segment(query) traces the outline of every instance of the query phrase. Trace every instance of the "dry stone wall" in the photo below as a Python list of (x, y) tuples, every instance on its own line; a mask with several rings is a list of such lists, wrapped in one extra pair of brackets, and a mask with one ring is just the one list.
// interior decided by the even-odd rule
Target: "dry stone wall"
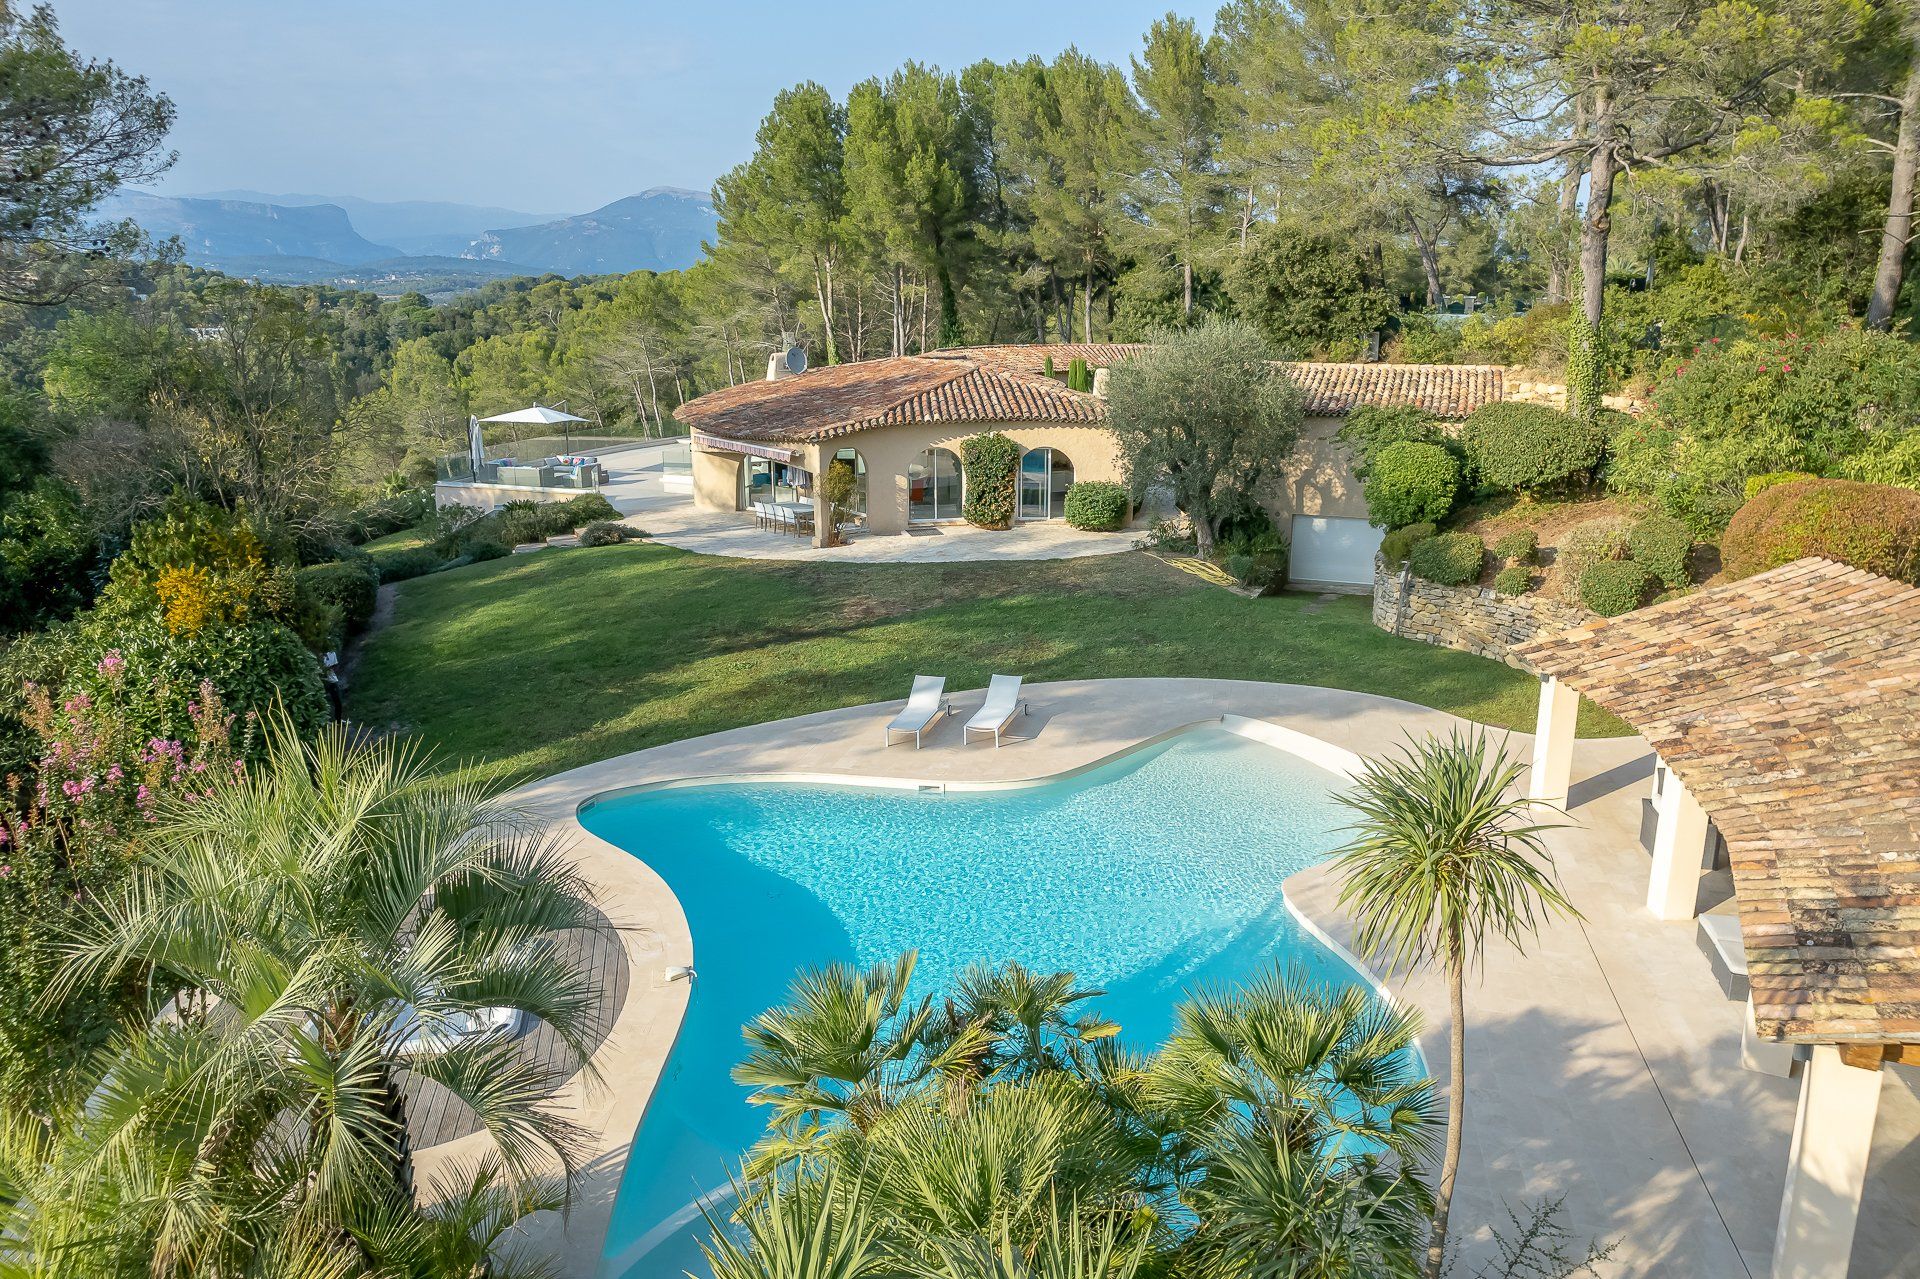
[(1563, 631), (1593, 619), (1594, 613), (1533, 593), (1505, 597), (1487, 588), (1445, 586), (1416, 577), (1400, 569), (1391, 569), (1376, 557), (1372, 614), (1375, 625), (1401, 637), (1484, 656), (1516, 666), (1520, 665), (1509, 656), (1513, 647), (1538, 637)]

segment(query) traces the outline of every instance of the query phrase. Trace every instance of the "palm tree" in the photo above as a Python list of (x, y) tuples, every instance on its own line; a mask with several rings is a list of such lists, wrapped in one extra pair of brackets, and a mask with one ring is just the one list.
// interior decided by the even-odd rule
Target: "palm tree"
[[(413, 1189), (401, 1080), (406, 1073), (440, 1084), (470, 1106), (497, 1153), (497, 1179), (521, 1205), (550, 1200), (549, 1168), (571, 1175), (578, 1132), (544, 1100), (589, 1057), (599, 980), (554, 945), (556, 933), (605, 926), (568, 859), (539, 832), (493, 804), (493, 790), (469, 773), (435, 774), (428, 760), (401, 743), (354, 746), (337, 730), (308, 745), (280, 723), (261, 764), (195, 803), (164, 810), (125, 897), (100, 904), (69, 950), (68, 987), (145, 972), (172, 996), (156, 1017), (129, 1026), (103, 1056), (97, 1088), (62, 1140), (83, 1153), (68, 1160), (76, 1182), (109, 1173), (130, 1188), (115, 1227), (145, 1236), (152, 1273), (238, 1274), (290, 1239), (336, 1240), (349, 1223)], [(497, 1008), (538, 1019), (557, 1033), (560, 1061), (536, 1061), (501, 1030), (480, 1030)]]
[(1356, 813), (1352, 837), (1334, 856), (1344, 880), (1338, 901), (1356, 920), (1358, 945), (1369, 956), (1384, 959), (1395, 972), (1408, 972), (1437, 959), (1444, 967), (1450, 993), (1450, 1082), (1445, 1143), (1423, 1274), (1438, 1279), (1443, 1262), (1450, 1205), (1460, 1157), (1465, 1107), (1465, 972), (1480, 958), (1488, 938), (1500, 938), (1519, 948), (1551, 913), (1578, 915), (1559, 887), (1543, 836), (1558, 826), (1530, 822), (1532, 803), (1513, 788), (1522, 770), (1478, 732), (1466, 737), (1455, 731), (1445, 743), (1433, 738), (1406, 747), (1396, 756), (1372, 760), (1343, 801)]
[(908, 951), (890, 964), (879, 964), (864, 972), (838, 962), (798, 974), (786, 1005), (765, 1012), (742, 1029), (749, 1051), (732, 1072), (736, 1082), (755, 1090), (750, 1100), (772, 1107), (773, 1119), (749, 1171), (756, 1176), (814, 1149), (832, 1130), (843, 1125), (865, 1132), (928, 1079), (964, 1074), (981, 1049), (982, 1035), (971, 1025), (935, 1034), (937, 1020), (930, 996), (911, 1006), (906, 998), (917, 954)]
[(949, 1023), (960, 1026), (980, 1026), (991, 1044), (983, 1065), (988, 1074), (1004, 1071), (1030, 1075), (1047, 1070), (1083, 1069), (1087, 1064), (1089, 1048), (1118, 1035), (1118, 1024), (1094, 1014), (1076, 1014), (1074, 1006), (1103, 996), (1106, 991), (1079, 986), (1071, 972), (1039, 973), (1013, 960), (998, 966), (974, 965), (961, 975), (949, 1005)]
[(1236, 989), (1198, 992), (1179, 1008), (1175, 1032), (1150, 1065), (1145, 1090), (1172, 1133), (1186, 1200), (1198, 1223), (1182, 1252), (1205, 1274), (1300, 1277), (1387, 1276), (1409, 1273), (1431, 1200), (1415, 1171), (1434, 1146), (1437, 1115), (1430, 1081), (1421, 1076), (1413, 1049), (1420, 1025), (1415, 1013), (1383, 1004), (1359, 988), (1327, 990), (1271, 971)]

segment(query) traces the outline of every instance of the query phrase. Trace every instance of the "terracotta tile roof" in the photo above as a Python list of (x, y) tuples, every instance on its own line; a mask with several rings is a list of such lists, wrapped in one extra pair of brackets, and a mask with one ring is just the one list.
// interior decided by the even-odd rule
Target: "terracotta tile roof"
[(1480, 407), (1504, 399), (1504, 369), (1491, 365), (1437, 365), (1358, 363), (1290, 363), (1284, 366), (1307, 395), (1307, 415), (1319, 417), (1341, 416), (1362, 405), (1377, 407), (1414, 406), (1441, 418), (1463, 418)]
[(1008, 344), (946, 348), (929, 353), (932, 358), (963, 359), (976, 364), (1009, 372), (1044, 376), (1045, 362), (1050, 355), (1057, 373), (1063, 374), (1074, 359), (1085, 360), (1090, 367), (1110, 367), (1146, 349), (1145, 344), (1121, 343), (1049, 343), (1045, 344)]
[[(1104, 403), (1043, 375), (1048, 356), (1062, 374), (1073, 359), (1084, 359), (1092, 367), (1109, 367), (1145, 350), (1144, 344), (1057, 343), (950, 348), (918, 356), (884, 358), (816, 369), (776, 381), (746, 382), (697, 397), (675, 411), (676, 420), (693, 429), (741, 441), (794, 442), (828, 439), (879, 426), (919, 422), (1047, 422), (1098, 423), (1104, 420)], [(1288, 363), (1281, 365), (1304, 390), (1308, 416), (1340, 416), (1360, 405), (1414, 405), (1438, 416), (1456, 418), (1503, 397), (1503, 371), (1496, 366)]]
[(1043, 377), (1028, 377), (979, 366), (966, 359), (913, 356), (878, 359), (817, 369), (776, 381), (755, 381), (717, 390), (683, 404), (675, 413), (676, 420), (692, 429), (744, 441), (811, 441), (828, 439), (875, 427), (920, 422), (1060, 422), (1096, 424), (1104, 420), (1104, 402)]
[[(1306, 393), (1306, 414), (1317, 417), (1341, 416), (1362, 405), (1385, 407), (1412, 405), (1439, 417), (1463, 418), (1481, 406), (1504, 399), (1504, 368), (1492, 365), (1433, 365), (1362, 363), (1285, 362), (1281, 365)], [(1147, 349), (1144, 344), (1102, 343), (1058, 343), (954, 348), (933, 352), (933, 357), (963, 359), (1016, 373), (1041, 374), (1049, 354), (1057, 371), (1064, 372), (1071, 359), (1084, 359), (1091, 367), (1110, 367)]]
[(1766, 573), (1523, 645), (1514, 652), (1534, 669), (1560, 678), (1641, 731), (1712, 818), (1729, 845), (1757, 1025), (1763, 1036), (1806, 1042), (1920, 1042), (1920, 590), (1826, 560), (1804, 559)]

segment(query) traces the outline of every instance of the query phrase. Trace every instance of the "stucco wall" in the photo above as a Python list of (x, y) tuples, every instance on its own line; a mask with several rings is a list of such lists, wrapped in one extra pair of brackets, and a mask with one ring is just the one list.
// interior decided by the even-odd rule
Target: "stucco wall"
[(1345, 421), (1341, 418), (1314, 417), (1304, 421), (1299, 439), (1281, 477), (1263, 488), (1260, 502), (1284, 531), (1294, 515), (1366, 519), (1367, 513), (1360, 482), (1354, 475), (1348, 448), (1334, 438)]
[(730, 511), (738, 509), (739, 479), (742, 457), (737, 454), (706, 451), (696, 446), (691, 450), (691, 472), (695, 505), (701, 509)]
[(523, 501), (538, 503), (565, 501), (582, 495), (586, 490), (437, 482), (435, 486), (436, 509), (458, 505), (489, 512), (510, 502)]
[(1375, 625), (1397, 635), (1518, 665), (1510, 656), (1512, 647), (1540, 636), (1567, 630), (1591, 620), (1594, 614), (1535, 593), (1504, 597), (1487, 588), (1443, 586), (1388, 567), (1376, 558), (1372, 615)]
[[(804, 447), (798, 462), (817, 473), (841, 447), (856, 448), (865, 464), (868, 478), (868, 529), (875, 534), (897, 534), (907, 530), (909, 509), (908, 466), (920, 453), (931, 447), (944, 447), (958, 455), (961, 441), (993, 430), (1004, 433), (1025, 449), (1049, 446), (1065, 454), (1073, 463), (1075, 480), (1104, 480), (1124, 483), (1114, 437), (1102, 427), (972, 422), (961, 424), (910, 425), (878, 428)], [(695, 502), (704, 509), (737, 510), (740, 459), (735, 455), (704, 452), (694, 449)]]

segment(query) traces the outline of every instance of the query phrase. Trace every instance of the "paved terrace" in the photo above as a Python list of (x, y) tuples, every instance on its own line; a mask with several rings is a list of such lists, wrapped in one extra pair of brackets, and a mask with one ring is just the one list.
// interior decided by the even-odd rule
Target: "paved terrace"
[[(1490, 1255), (1487, 1223), (1505, 1223), (1508, 1204), (1564, 1194), (1564, 1223), (1578, 1236), (1618, 1241), (1612, 1273), (1735, 1279), (1766, 1274), (1799, 1085), (1739, 1068), (1740, 1006), (1724, 998), (1694, 942), (1694, 924), (1659, 922), (1643, 909), (1647, 862), (1636, 836), (1652, 755), (1641, 740), (1581, 742), (1569, 806), (1578, 825), (1550, 838), (1566, 887), (1585, 919), (1552, 922), (1527, 957), (1496, 949), (1468, 991), (1470, 1083), (1466, 1145), (1454, 1216), (1467, 1274)], [(982, 694), (962, 692), (923, 750), (880, 748), (879, 728), (897, 705), (857, 707), (721, 733), (618, 757), (527, 785), (515, 797), (530, 813), (559, 824), (617, 928), (632, 977), (595, 1064), (598, 1081), (572, 1080), (555, 1099), (594, 1134), (595, 1146), (572, 1217), (531, 1222), (533, 1242), (561, 1249), (564, 1274), (594, 1276), (627, 1146), (668, 1053), (689, 993), (687, 984), (664, 981), (666, 966), (694, 962), (694, 948), (673, 895), (641, 862), (587, 834), (573, 818), (580, 802), (609, 789), (674, 778), (763, 773), (985, 781), (1030, 779), (1081, 766), (1168, 731), (1234, 714), (1265, 720), (1364, 755), (1391, 748), (1409, 733), (1445, 732), (1460, 721), (1405, 702), (1336, 690), (1234, 681), (1114, 680), (1032, 685), (1033, 714), (1004, 749), (962, 744), (960, 727)], [(1851, 1275), (1863, 1279), (1919, 1276), (1920, 1102), (1913, 1070), (1900, 1066), (1887, 1081)], [(1286, 885), (1294, 906), (1337, 940), (1348, 935), (1325, 870), (1307, 870)], [(1426, 1058), (1445, 1070), (1445, 989), (1434, 975), (1392, 986), (1427, 1016)], [(421, 1152), (422, 1171), (477, 1152), (482, 1138), (466, 1135)], [(1510, 748), (1524, 756), (1531, 741), (1515, 734)]]

